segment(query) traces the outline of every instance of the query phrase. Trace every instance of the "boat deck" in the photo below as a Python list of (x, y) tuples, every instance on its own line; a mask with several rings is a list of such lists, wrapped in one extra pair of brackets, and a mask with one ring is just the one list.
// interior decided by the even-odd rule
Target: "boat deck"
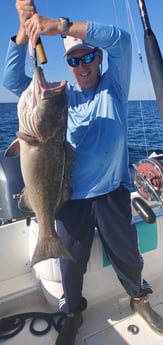
[[(75, 345), (144, 345), (145, 342), (149, 345), (163, 345), (163, 336), (154, 333), (146, 323), (137, 315), (132, 313), (129, 306), (129, 299), (117, 278), (111, 266), (105, 260), (101, 246), (101, 242), (97, 236), (95, 236), (83, 288), (83, 294), (88, 300), (88, 306), (87, 310), (83, 312), (84, 322), (80, 329), (76, 340)], [(32, 222), (29, 230), (25, 220), (21, 221), (1, 226), (0, 229), (0, 242), (4, 244), (0, 248), (1, 265), (0, 266), (0, 318), (22, 313), (35, 312), (54, 313), (58, 311), (58, 300), (63, 292), (58, 264), (58, 260), (52, 260), (53, 264), (45, 262), (41, 263), (41, 267), (35, 270), (31, 270), (30, 265), (29, 242), (33, 247), (35, 240), (35, 222)], [(138, 219), (138, 226), (141, 225), (140, 240), (140, 244), (142, 249), (145, 262), (143, 272), (144, 277), (153, 286), (154, 294), (150, 296), (150, 302), (153, 308), (163, 317), (163, 272), (162, 268), (163, 246), (163, 215), (161, 210), (158, 210), (157, 220), (155, 224), (146, 225)], [(9, 339), (0, 341), (6, 345), (39, 345), (54, 345), (57, 337), (57, 332), (52, 326), (48, 333), (41, 336), (32, 335), (29, 328), (31, 320), (25, 322), (25, 327), (15, 336)], [(35, 328), (40, 331), (46, 328), (48, 324), (40, 320), (35, 323)], [(127, 328), (133, 324), (138, 331), (137, 334), (132, 333)], [(0, 327), (0, 336), (2, 331)]]
[[(163, 337), (154, 333), (144, 321), (137, 315), (132, 313), (129, 307), (129, 299), (125, 293), (118, 296), (111, 298), (111, 300), (107, 299), (99, 301), (89, 306), (87, 310), (83, 313), (84, 322), (79, 331), (76, 342), (76, 345), (135, 345), (135, 344), (144, 345), (144, 343), (148, 343), (148, 345), (161, 345), (163, 342)], [(53, 309), (45, 299), (40, 289), (37, 291), (33, 292), (23, 297), (19, 297), (10, 303), (8, 302), (10, 311), (10, 315), (14, 314), (34, 311), (38, 311), (52, 313), (58, 311)], [(40, 336), (36, 336), (30, 333), (29, 326), (30, 321), (26, 321), (24, 329), (17, 335), (9, 339), (4, 341), (5, 345), (18, 345), (20, 344), (27, 345), (31, 344), (36, 345), (54, 345), (57, 335), (57, 333), (53, 327), (51, 329), (46, 335)], [(163, 278), (157, 278), (151, 283), (155, 292), (150, 298), (150, 302), (154, 309), (163, 316)], [(134, 325), (138, 327), (138, 333), (134, 334), (128, 331), (129, 325)], [(44, 321), (37, 321), (37, 330), (41, 330), (46, 327)], [(3, 313), (0, 314), (3, 318), (4, 311), (2, 307)]]

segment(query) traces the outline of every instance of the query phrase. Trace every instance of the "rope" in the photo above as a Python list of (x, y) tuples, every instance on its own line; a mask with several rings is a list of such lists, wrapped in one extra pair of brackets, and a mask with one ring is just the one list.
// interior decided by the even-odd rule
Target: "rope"
[[(60, 330), (63, 324), (64, 319), (66, 318), (66, 314), (62, 312), (53, 313), (35, 312), (29, 312), (27, 313), (17, 314), (0, 319), (0, 339), (6, 340), (11, 338), (15, 336), (24, 328), (26, 320), (32, 319), (31, 320), (29, 326), (29, 330), (33, 335), (40, 336), (44, 335), (50, 331), (51, 327), (55, 327), (53, 328), (58, 332), (60, 332)], [(38, 331), (35, 327), (36, 322), (40, 320), (42, 320), (46, 322), (46, 327), (40, 331)]]
[[(137, 48), (138, 55), (139, 59), (143, 66), (143, 59), (140, 49), (138, 41), (138, 37), (137, 36), (135, 27), (133, 18), (129, 2), (130, 1), (126, 0), (126, 7), (128, 18), (129, 28), (131, 25), (135, 39), (136, 44)], [(145, 73), (144, 67), (142, 66), (144, 73)], [(130, 31), (131, 33), (131, 28)]]

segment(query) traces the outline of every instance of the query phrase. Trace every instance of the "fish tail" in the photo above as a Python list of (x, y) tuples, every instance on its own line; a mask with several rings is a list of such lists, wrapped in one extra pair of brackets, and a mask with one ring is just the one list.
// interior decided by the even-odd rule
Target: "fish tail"
[(41, 239), (39, 237), (31, 262), (31, 267), (37, 263), (51, 258), (58, 258), (67, 259), (73, 261), (73, 259), (70, 253), (66, 250), (58, 237), (57, 238), (53, 237), (48, 237)]

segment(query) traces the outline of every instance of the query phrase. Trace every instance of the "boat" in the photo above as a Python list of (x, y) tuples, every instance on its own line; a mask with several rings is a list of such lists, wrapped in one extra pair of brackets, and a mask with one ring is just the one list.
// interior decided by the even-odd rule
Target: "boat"
[[(19, 157), (5, 157), (4, 152), (0, 152), (0, 258), (1, 262), (0, 269), (0, 341), (8, 345), (28, 344), (50, 345), (54, 344), (64, 318), (63, 314), (58, 312), (58, 301), (62, 294), (62, 286), (58, 259), (51, 259), (40, 262), (31, 267), (30, 262), (37, 241), (38, 231), (37, 220), (34, 215), (20, 210), (17, 205), (20, 190), (24, 187), (20, 169)], [(87, 270), (84, 280), (83, 296), (88, 299), (88, 307), (83, 314), (85, 321), (79, 330), (75, 345), (131, 345), (138, 344), (143, 345), (145, 341), (150, 345), (162, 345), (162, 335), (154, 333), (141, 317), (131, 311), (129, 298), (120, 284), (104, 251), (96, 230)], [(134, 175), (135, 191), (131, 193), (133, 218), (138, 231), (140, 249), (145, 261), (143, 275), (152, 285), (154, 292), (150, 297), (150, 302), (153, 308), (163, 317), (163, 272), (162, 268), (163, 246), (163, 210), (162, 205), (163, 155), (152, 154), (154, 155), (134, 164)], [(142, 6), (143, 1), (139, 1)]]

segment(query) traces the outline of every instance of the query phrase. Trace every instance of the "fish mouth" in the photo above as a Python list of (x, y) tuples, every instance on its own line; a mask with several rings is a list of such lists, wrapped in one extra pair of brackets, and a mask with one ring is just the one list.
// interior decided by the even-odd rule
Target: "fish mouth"
[(65, 92), (64, 91), (66, 87), (67, 81), (65, 80), (57, 82), (50, 82), (46, 81), (43, 71), (41, 67), (37, 67), (35, 71), (35, 78), (38, 84), (40, 90), (41, 98), (41, 99), (45, 99), (50, 98), (54, 96), (63, 92)]

